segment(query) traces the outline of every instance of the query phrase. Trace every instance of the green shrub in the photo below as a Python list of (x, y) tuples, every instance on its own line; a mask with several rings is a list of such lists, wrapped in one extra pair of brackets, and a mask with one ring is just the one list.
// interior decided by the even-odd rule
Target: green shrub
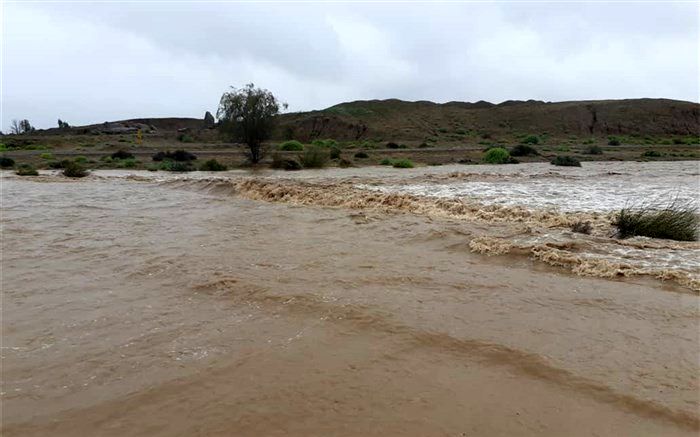
[(443, 127), (441, 128), (440, 128), (437, 130), (441, 133), (447, 133), (448, 131), (448, 129)]
[(539, 155), (539, 152), (534, 148), (528, 145), (520, 144), (513, 147), (510, 151), (510, 156), (520, 156)]
[(178, 141), (185, 143), (190, 143), (194, 142), (194, 138), (192, 136), (183, 133), (177, 136)]
[(527, 135), (522, 141), (523, 144), (539, 144), (540, 140), (541, 139), (537, 136), (535, 135)]
[(617, 137), (612, 136), (608, 138), (608, 145), (613, 146), (617, 146), (621, 145), (621, 140)]
[(195, 169), (191, 162), (187, 161), (175, 161), (167, 160), (161, 162), (160, 169), (162, 170), (174, 172), (185, 172), (194, 171)]
[(138, 162), (137, 160), (133, 158), (128, 158), (130, 159), (117, 160), (113, 161), (114, 165), (118, 168), (134, 168), (137, 166)]
[(633, 236), (644, 236), (652, 238), (659, 238), (683, 241), (698, 241), (698, 228), (700, 224), (697, 208), (691, 202), (685, 203), (681, 202), (676, 198), (667, 205), (643, 206), (636, 208), (625, 208), (619, 211), (615, 216), (612, 223), (617, 229), (619, 238), (625, 238)]
[(642, 157), (660, 157), (662, 156), (661, 152), (654, 150), (648, 150), (641, 154)]
[(340, 148), (336, 146), (332, 146), (330, 149), (330, 158), (333, 159), (339, 159), (341, 156), (341, 150)]
[(463, 128), (459, 128), (455, 130), (455, 133), (459, 135), (467, 135), (469, 131)]
[(197, 159), (196, 155), (184, 150), (179, 149), (174, 152), (167, 151), (165, 152), (161, 151), (157, 153), (152, 156), (153, 161), (158, 161), (171, 160), (181, 162), (188, 162)]
[(41, 153), (40, 156), (40, 158), (47, 160), (49, 160), (53, 159), (53, 155), (50, 153)]
[(131, 153), (123, 150), (118, 150), (118, 151), (111, 154), (110, 157), (113, 159), (133, 159), (134, 157), (135, 156)]
[(354, 158), (360, 159), (364, 159), (369, 158), (369, 155), (365, 152), (361, 151), (354, 154)]
[(489, 149), (485, 152), (483, 160), (487, 163), (494, 164), (505, 164), (511, 162), (511, 157), (509, 153), (506, 149), (498, 147), (494, 147)]
[(426, 142), (423, 142), (418, 145), (419, 148), (428, 148), (432, 147), (431, 145)]
[(211, 159), (207, 161), (206, 161), (200, 166), (200, 170), (203, 171), (209, 171), (213, 172), (220, 171), (225, 171), (227, 170), (227, 166), (220, 163), (215, 159)]
[(38, 172), (32, 165), (28, 164), (20, 164), (16, 170), (16, 174), (20, 176), (37, 176)]
[(326, 164), (329, 158), (329, 154), (328, 150), (324, 147), (315, 145), (310, 145), (304, 149), (303, 153), (299, 154), (299, 160), (301, 164), (304, 168), (323, 168)]
[(88, 160), (87, 159), (85, 156), (78, 156), (74, 158), (74, 161), (80, 164), (84, 164), (87, 163)]
[(335, 140), (331, 139), (327, 139), (323, 140), (317, 139), (312, 142), (312, 145), (320, 146), (321, 147), (325, 147), (329, 148), (337, 146), (337, 142)]
[(685, 141), (683, 139), (679, 138), (674, 138), (672, 143), (678, 145), (685, 144)]
[(352, 167), (353, 165), (352, 161), (342, 158), (344, 159), (340, 159), (338, 166), (341, 168), (345, 168)]
[(67, 159), (63, 159), (65, 160), (57, 161), (51, 161), (47, 164), (49, 168), (54, 169), (63, 169), (68, 165), (72, 162), (71, 161)]
[(65, 166), (62, 173), (64, 176), (74, 178), (81, 178), (86, 176), (89, 174), (85, 168), (78, 163), (73, 161), (69, 161)]
[(15, 161), (11, 158), (2, 156), (4, 157), (0, 157), (0, 168), (10, 168), (14, 166), (15, 165)]
[(603, 149), (599, 146), (595, 145), (591, 145), (591, 146), (585, 148), (583, 151), (584, 154), (594, 155), (598, 155), (603, 154)]
[(278, 146), (278, 150), (285, 151), (302, 151), (305, 149), (304, 148), (303, 144), (298, 141), (294, 140), (290, 140), (284, 142)]
[(569, 156), (560, 155), (555, 157), (551, 162), (552, 165), (559, 166), (570, 166), (581, 167), (581, 163), (575, 157)]
[(379, 163), (379, 165), (393, 165), (393, 160), (389, 158), (383, 158)]
[(398, 159), (393, 162), (392, 165), (395, 168), (413, 168), (414, 164), (411, 160), (407, 159)]

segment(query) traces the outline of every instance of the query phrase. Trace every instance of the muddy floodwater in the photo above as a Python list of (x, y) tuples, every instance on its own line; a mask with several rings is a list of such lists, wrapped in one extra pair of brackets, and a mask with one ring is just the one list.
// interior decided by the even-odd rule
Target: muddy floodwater
[[(699, 244), (640, 238), (617, 240), (609, 218), (626, 203), (674, 197), (697, 202), (699, 168), (696, 162), (642, 163), (604, 163), (570, 169), (543, 165), (423, 167), (409, 170), (375, 167), (285, 173), (272, 171), (174, 174), (158, 172), (97, 171), (82, 180), (69, 180), (51, 172), (26, 179), (2, 172), (2, 436), (169, 435), (306, 436), (310, 435), (493, 436), (533, 435), (570, 436), (695, 436), (700, 430)], [(582, 221), (591, 223), (590, 235), (573, 233), (569, 226)]]

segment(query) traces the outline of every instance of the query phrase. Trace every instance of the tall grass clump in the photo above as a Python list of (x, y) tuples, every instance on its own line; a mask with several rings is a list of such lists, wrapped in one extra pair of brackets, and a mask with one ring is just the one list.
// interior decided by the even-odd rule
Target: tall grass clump
[(638, 207), (625, 207), (615, 215), (612, 223), (617, 229), (617, 233), (620, 238), (626, 238), (634, 236), (641, 236), (682, 241), (697, 241), (700, 222), (697, 207), (692, 201), (681, 201), (677, 197), (666, 205), (642, 205)]
[(303, 144), (298, 141), (294, 140), (290, 140), (282, 143), (278, 146), (278, 150), (283, 151), (302, 151), (305, 149), (304, 148)]
[(299, 160), (301, 164), (304, 168), (323, 168), (326, 164), (329, 159), (329, 152), (326, 147), (314, 145), (310, 145), (304, 149), (303, 153), (299, 154)]

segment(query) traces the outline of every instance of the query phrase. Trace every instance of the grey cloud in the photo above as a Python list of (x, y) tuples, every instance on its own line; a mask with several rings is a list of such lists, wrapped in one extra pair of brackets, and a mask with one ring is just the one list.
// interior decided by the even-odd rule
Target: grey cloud
[(251, 81), (278, 94), (294, 110), (317, 109), (347, 100), (395, 97), (410, 100), (481, 100), (534, 99), (551, 100), (660, 97), (698, 101), (698, 37), (697, 4), (577, 4), (520, 3), (409, 4), (229, 3), (6, 4), (3, 31), (4, 44), (2, 125), (5, 130), (13, 118), (28, 118), (41, 127), (53, 126), (58, 116), (76, 124), (142, 116), (201, 116), (205, 110), (214, 110), (220, 95), (230, 85), (240, 86)]

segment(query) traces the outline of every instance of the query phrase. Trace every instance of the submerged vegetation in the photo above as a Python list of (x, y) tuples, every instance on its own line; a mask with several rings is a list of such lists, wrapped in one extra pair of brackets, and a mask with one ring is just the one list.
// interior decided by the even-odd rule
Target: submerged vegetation
[(641, 236), (682, 241), (698, 241), (698, 229), (700, 225), (700, 219), (697, 208), (694, 203), (681, 201), (676, 198), (666, 205), (644, 205), (637, 207), (630, 207), (620, 210), (615, 216), (612, 223), (617, 229), (618, 237), (625, 238), (636, 236)]

